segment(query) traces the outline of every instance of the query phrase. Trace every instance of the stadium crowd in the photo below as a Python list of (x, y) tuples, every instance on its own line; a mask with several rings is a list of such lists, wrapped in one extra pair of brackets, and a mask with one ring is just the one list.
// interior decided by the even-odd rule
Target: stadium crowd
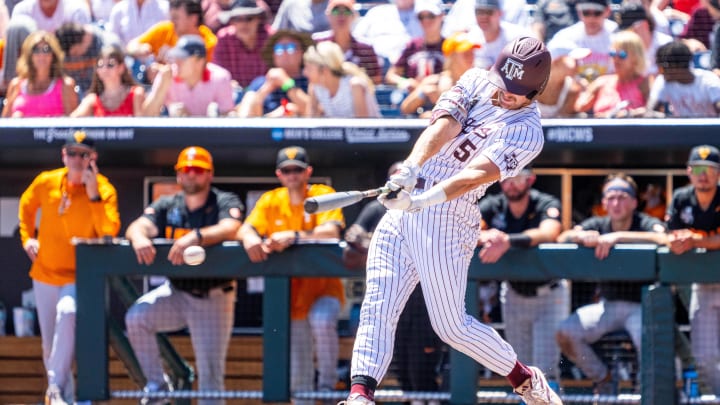
[[(550, 0), (530, 1), (474, 0), (283, 0), (86, 0), (6, 0), (0, 7), (0, 48), (2, 55), (0, 93), (4, 98), (3, 117), (102, 116), (373, 117), (426, 116), (431, 104), (470, 67), (490, 68), (503, 46), (519, 36), (535, 36), (545, 42), (553, 57), (553, 71), (546, 90), (536, 99), (544, 117), (716, 117), (720, 111), (720, 5), (717, 0)], [(340, 49), (318, 46), (323, 42), (334, 42)]]

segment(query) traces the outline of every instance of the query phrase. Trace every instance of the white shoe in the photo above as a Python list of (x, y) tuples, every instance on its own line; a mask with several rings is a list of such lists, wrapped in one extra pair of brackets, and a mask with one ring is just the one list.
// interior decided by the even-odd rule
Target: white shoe
[(62, 394), (60, 388), (55, 384), (50, 384), (46, 392), (45, 399), (45, 405), (68, 405), (68, 403), (62, 398)]
[(339, 402), (337, 405), (375, 405), (375, 402), (357, 393), (353, 393), (344, 401)]
[(529, 368), (532, 372), (532, 377), (528, 379), (514, 390), (516, 394), (520, 396), (527, 405), (562, 405), (562, 402), (558, 396), (549, 386), (542, 372), (536, 367), (530, 366)]

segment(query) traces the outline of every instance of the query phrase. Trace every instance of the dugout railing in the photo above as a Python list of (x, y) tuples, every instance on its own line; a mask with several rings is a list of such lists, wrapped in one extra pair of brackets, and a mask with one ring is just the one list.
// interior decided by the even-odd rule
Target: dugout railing
[[(293, 247), (259, 264), (250, 263), (241, 245), (229, 243), (209, 248), (206, 262), (197, 267), (174, 266), (163, 260), (158, 260), (151, 266), (139, 266), (132, 248), (125, 241), (118, 240), (107, 244), (77, 244), (77, 348), (77, 391), (79, 400), (106, 400), (112, 397), (108, 382), (109, 291), (111, 278), (144, 275), (159, 275), (216, 277), (223, 276), (241, 278), (256, 276), (265, 276), (265, 288), (263, 308), (263, 388), (261, 392), (247, 393), (246, 398), (260, 398), (267, 402), (287, 402), (291, 396), (289, 388), (289, 305), (290, 277), (333, 276), (351, 278), (362, 277), (364, 273), (345, 269), (342, 264), (340, 247), (337, 242)], [(674, 310), (670, 283), (719, 282), (720, 278), (716, 272), (708, 271), (717, 263), (720, 253), (697, 251), (680, 256), (673, 255), (652, 245), (618, 245), (605, 261), (596, 260), (592, 249), (581, 248), (573, 244), (542, 244), (538, 248), (523, 250), (511, 249), (500, 262), (492, 265), (481, 265), (475, 255), (471, 264), (467, 290), (475, 293), (479, 282), (499, 279), (522, 280), (540, 280), (558, 278), (589, 282), (607, 280), (647, 281), (651, 286), (643, 294), (643, 340), (639, 398), (626, 398), (627, 402), (649, 405), (678, 403), (675, 375)], [(464, 355), (453, 351), (451, 355), (450, 390), (442, 398), (453, 404), (476, 404), (482, 396), (477, 383), (479, 365)], [(472, 315), (478, 307), (476, 294), (468, 293), (466, 306)], [(170, 244), (158, 244), (158, 257), (166, 257)], [(501, 398), (490, 402), (518, 402), (511, 394), (506, 401)], [(234, 398), (243, 398), (242, 392)], [(701, 403), (699, 398), (692, 403)]]

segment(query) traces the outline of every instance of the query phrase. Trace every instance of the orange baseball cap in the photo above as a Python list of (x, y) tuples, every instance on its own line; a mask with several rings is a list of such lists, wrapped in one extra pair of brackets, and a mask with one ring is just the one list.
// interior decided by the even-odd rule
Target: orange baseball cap
[(180, 152), (175, 168), (176, 171), (180, 170), (185, 167), (196, 167), (208, 170), (213, 170), (213, 160), (211, 154), (204, 148), (196, 146), (192, 146), (186, 148)]
[(445, 56), (455, 53), (465, 52), (474, 49), (480, 49), (481, 45), (475, 41), (471, 39), (467, 33), (463, 32), (457, 32), (449, 37), (443, 41), (442, 46), (442, 51)]

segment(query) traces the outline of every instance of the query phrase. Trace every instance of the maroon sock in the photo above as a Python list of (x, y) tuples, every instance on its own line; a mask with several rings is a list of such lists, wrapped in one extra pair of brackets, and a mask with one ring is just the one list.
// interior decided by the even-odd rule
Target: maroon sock
[(374, 392), (368, 387), (362, 384), (355, 384), (351, 385), (350, 395), (351, 395), (355, 393), (359, 394), (367, 398), (372, 401), (374, 401)]
[(528, 379), (532, 377), (532, 371), (526, 366), (518, 361), (517, 360), (514, 369), (506, 377), (510, 383), (513, 388), (517, 388), (519, 386)]

